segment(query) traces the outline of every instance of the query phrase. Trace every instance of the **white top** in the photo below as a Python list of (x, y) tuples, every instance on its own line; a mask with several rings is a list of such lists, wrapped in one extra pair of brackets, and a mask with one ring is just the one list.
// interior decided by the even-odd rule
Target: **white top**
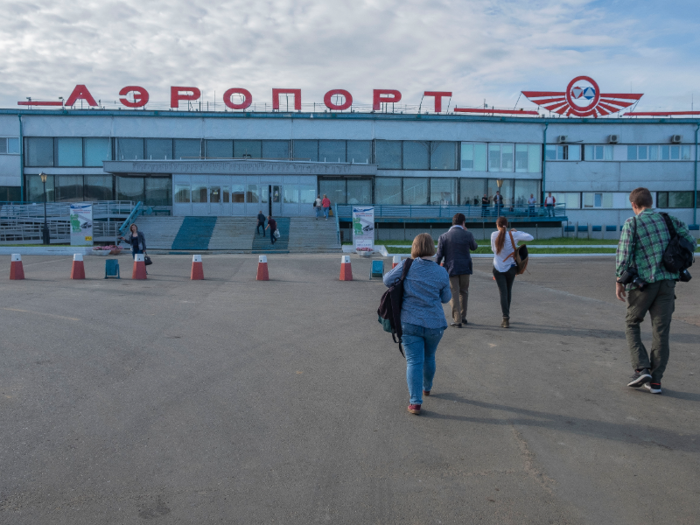
[(545, 198), (545, 205), (552, 205), (555, 203), (555, 199), (553, 196), (549, 196)]
[(528, 201), (529, 204), (535, 204), (537, 202), (535, 197), (531, 197)]
[[(498, 255), (496, 251), (495, 243), (499, 232), (496, 231), (491, 234), (491, 247), (494, 254), (493, 267), (500, 272), (507, 272), (515, 263), (513, 257), (508, 257), (513, 253), (514, 249), (511, 242), (510, 235), (506, 232), (504, 247)], [(530, 241), (534, 239), (532, 235), (519, 231), (514, 231), (512, 234), (517, 246), (519, 241)]]
[(322, 199), (320, 197), (315, 200), (316, 207), (321, 207), (322, 203)]

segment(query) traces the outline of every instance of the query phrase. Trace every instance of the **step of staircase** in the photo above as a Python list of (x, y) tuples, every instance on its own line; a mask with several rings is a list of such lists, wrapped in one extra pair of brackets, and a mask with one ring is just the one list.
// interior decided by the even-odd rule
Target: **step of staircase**
[(147, 248), (158, 249), (170, 249), (184, 221), (184, 217), (166, 217), (142, 216), (137, 219), (136, 223), (140, 231), (144, 233)]
[(290, 230), (290, 219), (277, 217), (276, 219), (277, 225), (281, 235), (273, 245), (270, 240), (270, 230), (265, 230), (266, 236), (261, 236), (256, 233), (254, 229), (250, 229), (254, 233), (252, 247), (252, 253), (280, 253), (278, 252), (288, 253), (289, 249), (288, 249)]
[(201, 217), (189, 216), (184, 218), (181, 226), (173, 242), (172, 249), (177, 250), (207, 250), (218, 218), (216, 217)]
[(218, 217), (208, 247), (209, 250), (232, 250), (251, 251), (253, 248), (253, 235), (257, 221), (255, 218), (242, 217)]
[(302, 217), (298, 218), (291, 218), (289, 245), (290, 252), (340, 252), (342, 249), (340, 244), (338, 243), (336, 225), (335, 220), (330, 219), (328, 220)]

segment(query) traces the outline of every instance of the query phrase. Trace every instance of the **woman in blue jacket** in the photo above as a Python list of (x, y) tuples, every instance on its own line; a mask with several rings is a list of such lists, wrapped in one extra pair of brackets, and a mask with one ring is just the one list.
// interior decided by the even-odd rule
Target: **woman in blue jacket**
[[(402, 337), (407, 365), (407, 381), (410, 398), (408, 412), (419, 415), (422, 403), (422, 394), (429, 396), (431, 390), (436, 368), (435, 354), (447, 324), (442, 304), (450, 301), (451, 297), (449, 277), (445, 269), (431, 259), (435, 254), (434, 241), (428, 233), (422, 233), (414, 239), (411, 251), (413, 261), (403, 284), (404, 292), (401, 313)], [(405, 260), (384, 276), (384, 284), (388, 287), (396, 283), (401, 277)]]
[(141, 254), (145, 253), (146, 249), (145, 237), (143, 233), (139, 231), (136, 224), (132, 224), (130, 227), (130, 234), (126, 237), (119, 237), (126, 242), (131, 245), (132, 249), (132, 257), (137, 254)]

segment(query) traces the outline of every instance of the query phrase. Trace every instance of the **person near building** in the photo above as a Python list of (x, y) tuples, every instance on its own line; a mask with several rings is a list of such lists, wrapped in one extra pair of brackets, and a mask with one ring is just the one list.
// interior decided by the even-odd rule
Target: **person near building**
[(266, 218), (262, 211), (263, 210), (260, 210), (258, 215), (257, 216), (257, 221), (256, 234), (261, 231), (261, 236), (265, 236), (265, 222)]
[(314, 202), (315, 213), (316, 215), (316, 220), (318, 220), (322, 213), (322, 200), (320, 196), (321, 195), (318, 195)]
[[(663, 266), (663, 255), (671, 239), (664, 217), (653, 209), (652, 195), (647, 188), (640, 187), (631, 192), (629, 198), (635, 216), (626, 220), (622, 228), (616, 256), (616, 296), (621, 302), (627, 300), (626, 323), (626, 336), (634, 372), (628, 387), (638, 388), (643, 386), (654, 394), (661, 394), (661, 381), (669, 360), (670, 350), (669, 342), (670, 326), (675, 306), (675, 286), (680, 274), (670, 272)], [(648, 312), (651, 318), (652, 334), (651, 354), (649, 354), (641, 339), (640, 326)], [(695, 247), (696, 243), (685, 224), (676, 218), (669, 216), (678, 235), (686, 239)], [(619, 279), (631, 268), (635, 269), (639, 279), (625, 285)]]
[(268, 223), (266, 229), (270, 228), (270, 234), (271, 244), (273, 244), (274, 245), (276, 241), (275, 232), (277, 229), (277, 224), (275, 219), (270, 215), (267, 217)]
[(130, 234), (125, 237), (123, 235), (120, 239), (131, 245), (132, 253), (132, 257), (135, 257), (136, 254), (141, 254), (145, 253), (146, 249), (146, 245), (144, 233), (140, 231), (135, 223), (130, 226)]
[(551, 192), (549, 192), (547, 197), (545, 199), (545, 203), (544, 201), (546, 212), (548, 217), (554, 217), (554, 207), (556, 203), (556, 201), (555, 197), (553, 197)]
[(481, 216), (483, 217), (488, 216), (488, 210), (490, 203), (490, 201), (487, 195), (488, 194), (484, 194), (481, 201), (482, 209)]
[[(411, 250), (412, 264), (403, 283), (403, 301), (401, 313), (402, 338), (407, 366), (406, 376), (410, 399), (408, 409), (411, 414), (419, 415), (424, 395), (429, 396), (431, 391), (436, 370), (436, 351), (447, 324), (442, 304), (447, 303), (451, 298), (449, 277), (445, 269), (434, 262), (431, 257), (435, 254), (434, 241), (428, 233), (422, 233), (415, 237)], [(383, 281), (387, 287), (394, 285), (401, 277), (405, 260), (384, 276)]]
[(501, 326), (504, 328), (509, 328), (511, 298), (513, 283), (516, 275), (517, 267), (514, 257), (514, 253), (519, 241), (530, 241), (534, 239), (532, 235), (512, 229), (508, 232), (508, 220), (504, 217), (499, 217), (496, 223), (497, 231), (492, 233), (491, 238), (491, 247), (494, 254), (493, 265), (493, 275), (496, 281), (498, 287), (503, 318)]
[(474, 235), (466, 227), (466, 219), (463, 213), (456, 213), (453, 218), (451, 228), (439, 237), (436, 261), (439, 266), (444, 260), (444, 267), (448, 273), (449, 277), (452, 298), (450, 303), (452, 310), (452, 319), (451, 326), (459, 328), (467, 324), (467, 308), (470, 277), (473, 272), (470, 252), (478, 248)]
[(324, 194), (321, 205), (323, 209), (325, 220), (328, 220), (330, 205), (331, 207), (331, 203), (326, 194)]
[(535, 208), (537, 200), (536, 199), (533, 194), (531, 194), (529, 199), (528, 200), (529, 213), (530, 217), (535, 216)]
[(497, 217), (500, 216), (500, 212), (502, 208), (503, 204), (503, 198), (499, 191), (497, 191), (493, 199), (495, 209), (495, 213)]

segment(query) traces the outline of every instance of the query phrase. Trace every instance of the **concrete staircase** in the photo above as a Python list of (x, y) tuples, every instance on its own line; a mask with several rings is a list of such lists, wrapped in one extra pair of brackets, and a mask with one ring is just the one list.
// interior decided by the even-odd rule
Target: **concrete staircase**
[(255, 235), (253, 240), (252, 253), (289, 253), (288, 247), (290, 232), (290, 218), (276, 217), (277, 227), (280, 232), (280, 237), (273, 245), (270, 240), (270, 231), (266, 229), (266, 235), (264, 236)]
[(334, 219), (327, 220), (303, 217), (290, 218), (289, 252), (317, 253), (330, 252), (341, 252), (341, 247), (337, 238), (336, 223)]
[(253, 248), (253, 240), (255, 229), (257, 222), (256, 218), (240, 217), (218, 217), (208, 247), (209, 250), (222, 250), (251, 251)]
[(147, 249), (171, 249), (174, 241), (183, 223), (184, 217), (169, 217), (147, 216), (142, 216), (137, 219), (136, 223), (140, 231), (144, 233)]
[(217, 217), (200, 217), (191, 216), (185, 217), (172, 245), (172, 249), (177, 250), (207, 250), (217, 221)]

